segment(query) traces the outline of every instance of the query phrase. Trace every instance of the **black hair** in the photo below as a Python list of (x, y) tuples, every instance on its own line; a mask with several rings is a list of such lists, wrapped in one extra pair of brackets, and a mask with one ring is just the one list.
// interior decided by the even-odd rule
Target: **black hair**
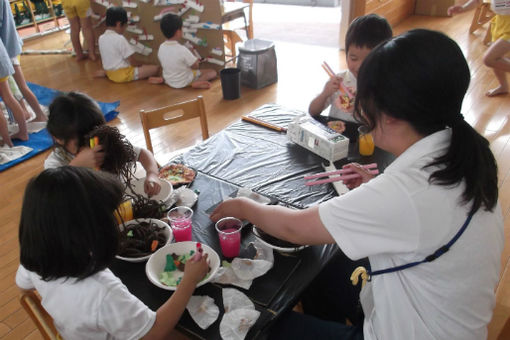
[(487, 210), (491, 211), (497, 203), (498, 194), (497, 179), (497, 164), (489, 146), (489, 142), (468, 124), (463, 118), (461, 111), (462, 102), (470, 81), (470, 71), (462, 52), (457, 44), (443, 33), (422, 29), (414, 29), (376, 47), (365, 59), (359, 71), (354, 117), (373, 130), (383, 114), (408, 122), (419, 134), (426, 136), (449, 127), (452, 133), (450, 145), (445, 154), (438, 157), (425, 167), (439, 167), (430, 175), (429, 182), (444, 186), (459, 185), (464, 179), (465, 187), (462, 197), (462, 203), (472, 202), (471, 211), (475, 212), (482, 206)]
[(113, 176), (104, 172), (78, 167), (64, 166), (59, 168), (47, 169), (31, 180), (25, 189), (19, 229), (20, 255), (20, 263), (27, 269), (40, 275), (42, 279), (47, 281), (59, 278), (74, 278), (83, 279), (105, 269), (112, 261), (117, 251), (119, 234), (114, 212), (121, 202), (123, 194), (123, 185)]
[(349, 48), (353, 45), (361, 48), (365, 47), (371, 49), (383, 42), (391, 39), (393, 33), (391, 27), (386, 19), (376, 14), (369, 14), (355, 18), (350, 25), (346, 34), (345, 45), (345, 51), (348, 52)]
[(55, 98), (50, 105), (47, 126), (49, 133), (55, 138), (61, 139), (65, 142), (77, 137), (79, 147), (87, 145), (85, 136), (97, 127), (105, 124), (105, 120), (101, 110), (94, 100), (85, 94), (77, 92), (70, 92), (59, 95)]
[(122, 7), (118, 6), (113, 6), (115, 7), (109, 7), (106, 11), (106, 16), (105, 23), (107, 27), (115, 27), (117, 22), (120, 22), (122, 26), (128, 22), (128, 18), (126, 10)]
[(171, 13), (167, 13), (169, 14), (164, 15), (160, 23), (160, 28), (164, 36), (168, 39), (172, 38), (179, 29), (182, 29), (183, 25), (182, 18), (179, 16)]

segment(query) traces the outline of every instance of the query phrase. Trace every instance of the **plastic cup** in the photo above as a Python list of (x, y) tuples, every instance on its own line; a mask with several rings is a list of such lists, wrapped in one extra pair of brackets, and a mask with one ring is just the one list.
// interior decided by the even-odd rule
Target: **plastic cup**
[(241, 221), (239, 219), (232, 217), (225, 217), (216, 222), (215, 227), (218, 233), (221, 249), (224, 257), (229, 258), (233, 258), (239, 256), (241, 239), (241, 230), (243, 226)]
[(360, 126), (358, 129), (359, 136), (358, 140), (359, 146), (359, 154), (363, 156), (369, 156), (373, 154), (375, 146), (374, 143), (373, 138), (368, 129), (366, 126)]
[(176, 242), (188, 241), (192, 241), (192, 222), (193, 210), (187, 207), (183, 206), (179, 206), (170, 210), (167, 215), (167, 217), (170, 223), (173, 233)]

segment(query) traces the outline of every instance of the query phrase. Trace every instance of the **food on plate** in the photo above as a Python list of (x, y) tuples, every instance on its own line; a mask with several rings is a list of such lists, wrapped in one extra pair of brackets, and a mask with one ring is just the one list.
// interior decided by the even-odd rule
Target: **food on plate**
[(337, 121), (331, 121), (327, 123), (328, 127), (335, 131), (339, 133), (343, 133), (345, 131), (346, 127), (344, 122), (339, 120)]
[(185, 184), (190, 183), (195, 179), (196, 173), (193, 169), (189, 168), (182, 164), (171, 164), (161, 168), (159, 173), (159, 177), (168, 180), (173, 185)]
[(124, 257), (142, 257), (151, 254), (166, 244), (167, 240), (167, 236), (165, 234), (165, 228), (160, 226), (154, 222), (141, 221), (136, 223), (125, 225), (120, 234), (119, 247), (118, 255)]
[[(190, 250), (189, 252), (181, 255), (178, 255), (174, 253), (168, 254), (166, 256), (166, 264), (164, 269), (159, 278), (160, 282), (168, 286), (175, 286), (179, 285), (182, 279), (184, 272), (185, 265), (188, 260), (194, 256), (195, 252), (194, 250)], [(208, 278), (210, 274), (208, 273), (202, 280), (202, 281)], [(212, 270), (209, 266), (209, 272)]]

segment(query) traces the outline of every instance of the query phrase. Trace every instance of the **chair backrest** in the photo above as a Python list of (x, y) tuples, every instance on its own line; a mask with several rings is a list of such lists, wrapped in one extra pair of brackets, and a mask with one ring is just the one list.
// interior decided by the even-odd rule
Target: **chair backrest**
[(153, 152), (152, 144), (149, 130), (163, 126), (172, 124), (194, 118), (200, 118), (202, 136), (205, 141), (209, 136), (207, 121), (204, 102), (202, 96), (199, 96), (195, 99), (149, 111), (141, 110), (140, 113), (140, 117), (146, 142), (147, 148), (149, 151)]
[[(249, 3), (249, 8), (248, 6), (249, 11), (248, 16), (248, 25), (246, 30), (247, 32), (247, 37), (248, 39), (252, 39), (254, 38), (253, 33), (253, 0), (242, 0), (243, 3)], [(231, 2), (236, 2), (239, 0), (226, 0), (224, 1)]]
[(62, 339), (59, 335), (54, 325), (52, 317), (49, 315), (41, 304), (40, 297), (33, 291), (25, 291), (20, 298), (20, 303), (27, 313), (31, 318), (34, 322), (45, 340), (55, 340)]

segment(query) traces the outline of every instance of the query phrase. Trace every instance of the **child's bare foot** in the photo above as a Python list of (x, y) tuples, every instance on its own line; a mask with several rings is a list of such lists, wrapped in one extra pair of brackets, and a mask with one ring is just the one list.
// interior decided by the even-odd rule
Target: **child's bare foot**
[(18, 139), (23, 141), (27, 141), (29, 138), (28, 133), (22, 134), (19, 132), (17, 133), (12, 135), (11, 138), (12, 139)]
[(6, 145), (12, 148), (14, 146), (10, 138), (9, 138), (5, 143), (3, 139), (1, 140), (0, 141), (0, 146), (5, 146), (3, 145), (8, 144)]
[(201, 89), (209, 89), (211, 87), (211, 83), (207, 81), (196, 81), (191, 84), (192, 88)]
[(97, 78), (101, 78), (106, 77), (106, 75), (105, 71), (101, 69), (101, 70), (96, 71), (93, 73), (93, 77)]
[(500, 86), (497, 87), (486, 92), (486, 96), (491, 97), (497, 96), (500, 95), (508, 94), (508, 88), (500, 85)]
[(97, 60), (97, 56), (94, 54), (89, 54), (88, 57), (90, 60), (95, 61)]
[(87, 55), (78, 55), (77, 53), (76, 57), (76, 61), (81, 61), (87, 59)]
[(44, 115), (42, 115), (42, 116), (34, 118), (32, 121), (33, 122), (46, 122), (48, 120), (46, 116)]
[(164, 81), (165, 80), (161, 77), (149, 77), (148, 80), (149, 83), (152, 84), (162, 84)]

